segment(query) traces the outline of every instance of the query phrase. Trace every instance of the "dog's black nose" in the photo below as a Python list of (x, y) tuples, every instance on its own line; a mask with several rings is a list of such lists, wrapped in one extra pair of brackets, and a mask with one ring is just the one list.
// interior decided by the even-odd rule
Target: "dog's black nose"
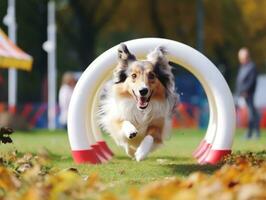
[(148, 92), (148, 89), (146, 88), (141, 88), (143, 89), (139, 90), (139, 92), (141, 96), (145, 96)]

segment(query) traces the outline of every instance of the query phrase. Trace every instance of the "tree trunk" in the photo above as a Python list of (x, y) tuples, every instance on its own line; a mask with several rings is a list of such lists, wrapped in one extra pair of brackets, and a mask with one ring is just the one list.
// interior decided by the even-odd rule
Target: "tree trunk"
[(97, 33), (93, 30), (95, 30), (93, 27), (89, 26), (83, 26), (81, 29), (80, 43), (79, 48), (79, 54), (81, 65), (82, 63), (81, 69), (84, 70), (85, 70), (90, 63), (96, 58), (96, 45)]

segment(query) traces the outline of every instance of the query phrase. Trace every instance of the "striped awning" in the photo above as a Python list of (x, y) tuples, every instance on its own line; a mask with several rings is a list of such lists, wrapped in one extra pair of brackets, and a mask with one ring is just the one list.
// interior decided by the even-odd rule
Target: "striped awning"
[(24, 52), (11, 41), (4, 32), (0, 29), (0, 67), (3, 68), (14, 68), (23, 70), (30, 71), (32, 67), (32, 63), (33, 61), (32, 57)]

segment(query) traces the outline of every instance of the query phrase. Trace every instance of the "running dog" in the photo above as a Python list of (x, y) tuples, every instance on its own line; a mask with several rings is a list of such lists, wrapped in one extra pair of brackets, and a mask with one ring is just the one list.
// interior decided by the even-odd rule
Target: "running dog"
[(166, 57), (166, 49), (163, 47), (158, 47), (148, 54), (145, 60), (139, 60), (130, 52), (125, 44), (120, 44), (118, 51), (118, 63), (113, 74), (113, 81), (105, 89), (104, 95), (100, 102), (99, 115), (99, 125), (113, 138), (117, 145), (122, 146), (130, 157), (135, 157), (136, 161), (140, 161), (146, 158), (148, 154), (162, 144), (169, 134), (171, 130), (171, 118), (177, 103), (178, 99), (175, 89), (175, 84), (174, 79), (169, 62)]

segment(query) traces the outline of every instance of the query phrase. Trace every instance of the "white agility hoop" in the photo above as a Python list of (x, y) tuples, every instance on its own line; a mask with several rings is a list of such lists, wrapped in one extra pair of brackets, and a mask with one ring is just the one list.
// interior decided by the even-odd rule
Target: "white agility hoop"
[[(142, 57), (158, 46), (163, 46), (167, 49), (169, 60), (182, 66), (192, 73), (200, 82), (204, 89), (208, 99), (210, 111), (210, 115), (209, 122), (206, 134), (199, 146), (193, 154), (197, 158), (199, 163), (206, 164), (204, 163), (215, 164), (221, 160), (225, 155), (230, 154), (235, 130), (235, 109), (231, 92), (225, 80), (222, 75), (212, 62), (202, 54), (196, 50), (182, 43), (166, 39), (156, 38), (143, 38), (125, 42), (131, 52), (138, 57)], [(110, 159), (113, 154), (101, 137), (101, 133), (96, 123), (96, 109), (99, 98), (98, 94), (104, 83), (111, 75), (113, 70), (117, 63), (117, 53), (118, 45), (102, 54), (92, 62), (82, 75), (75, 88), (70, 103), (68, 121), (68, 134), (74, 160), (77, 163), (89, 163), (96, 164), (104, 162)]]

